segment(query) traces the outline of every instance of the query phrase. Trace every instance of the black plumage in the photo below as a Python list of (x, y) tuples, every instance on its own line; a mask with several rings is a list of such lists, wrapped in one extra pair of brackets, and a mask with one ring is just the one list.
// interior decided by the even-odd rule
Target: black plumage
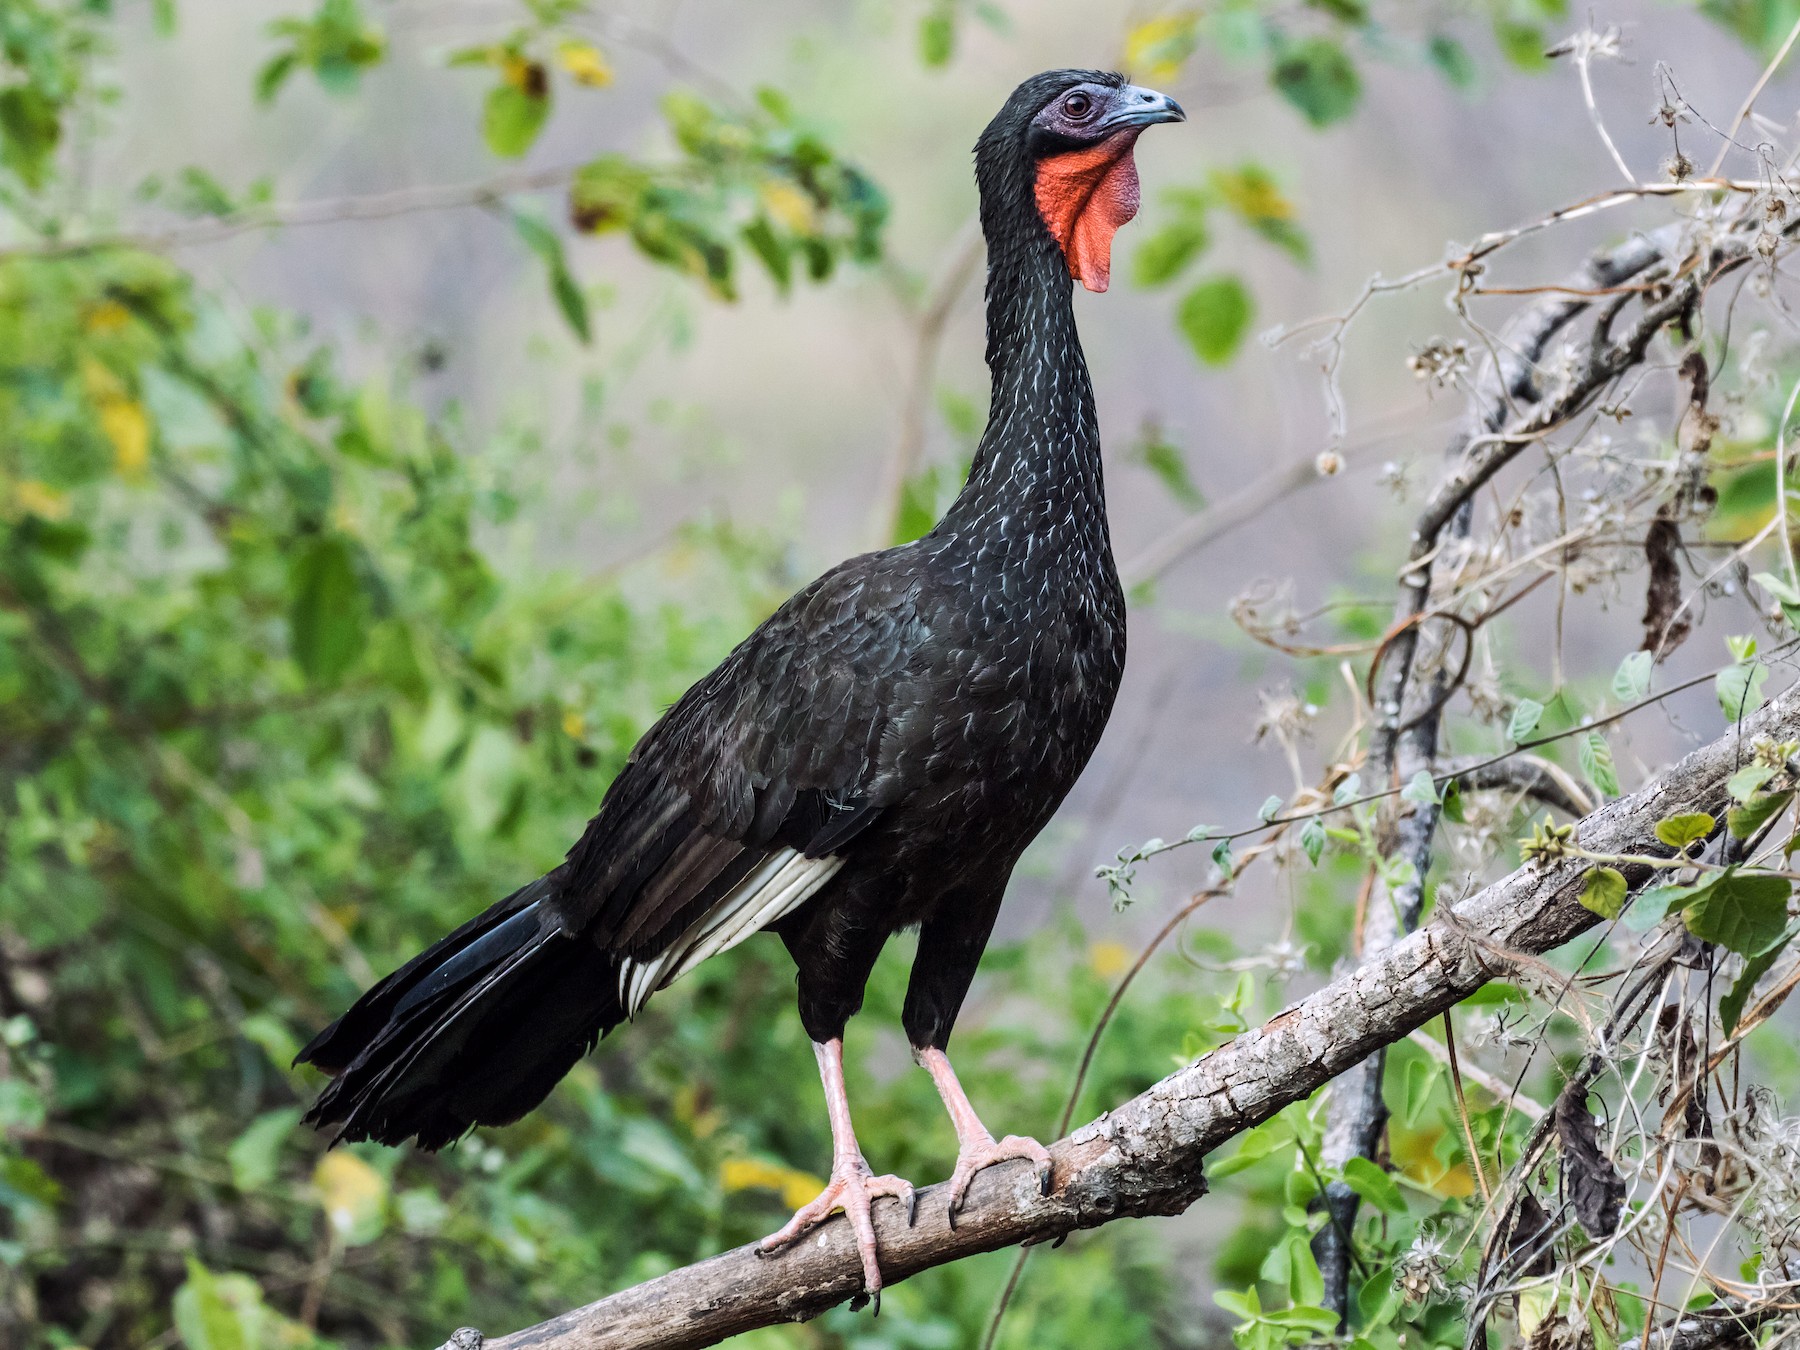
[[(1061, 197), (1046, 197), (1045, 165), (1126, 164), (1141, 126), (1181, 116), (1172, 102), (1097, 71), (1043, 74), (1019, 87), (977, 145), (977, 175), (989, 255), (987, 298), (993, 409), (964, 490), (934, 530), (915, 543), (846, 560), (792, 597), (646, 733), (563, 864), (480, 915), (386, 978), (300, 1054), (335, 1076), (307, 1118), (344, 1138), (443, 1146), (476, 1125), (509, 1123), (535, 1106), (593, 1043), (694, 962), (762, 928), (778, 932), (796, 961), (800, 1014), (833, 1090), (833, 1056), (885, 940), (909, 925), (920, 931), (903, 1017), (909, 1039), (946, 1094), (964, 1149), (1038, 1158), (1029, 1140), (1009, 1152), (981, 1130), (939, 1052), (947, 1043), (1016, 861), (1076, 781), (1107, 723), (1125, 661), (1125, 609), (1108, 539), (1096, 412), (1070, 304), (1075, 257), (1057, 241), (1058, 211), (1077, 223), (1097, 190), (1077, 173)], [(835, 1184), (872, 1182), (834, 1102)], [(827, 1198), (867, 1224), (867, 1199)], [(1114, 214), (1136, 208), (1135, 171)], [(865, 1263), (877, 1288), (871, 1237)]]

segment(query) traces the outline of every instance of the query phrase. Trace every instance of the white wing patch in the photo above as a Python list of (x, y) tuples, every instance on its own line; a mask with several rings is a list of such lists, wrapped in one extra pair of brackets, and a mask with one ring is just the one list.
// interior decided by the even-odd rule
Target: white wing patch
[(628, 1017), (635, 1015), (652, 993), (672, 983), (711, 956), (727, 950), (798, 908), (835, 874), (844, 861), (838, 857), (809, 858), (790, 847), (774, 853), (663, 952), (647, 961), (624, 960), (620, 968), (620, 1000)]

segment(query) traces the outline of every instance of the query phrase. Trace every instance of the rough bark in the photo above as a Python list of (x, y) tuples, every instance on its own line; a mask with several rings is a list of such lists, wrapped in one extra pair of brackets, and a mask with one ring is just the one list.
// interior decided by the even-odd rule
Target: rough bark
[[(1054, 1144), (1053, 1191), (1040, 1197), (1029, 1165), (1005, 1164), (980, 1175), (954, 1231), (946, 1224), (944, 1184), (922, 1190), (914, 1227), (892, 1203), (876, 1210), (883, 1269), (890, 1285), (931, 1267), (1008, 1245), (1041, 1242), (1124, 1217), (1180, 1213), (1204, 1193), (1201, 1165), (1207, 1154), (1420, 1026), (1509, 969), (1511, 957), (1549, 952), (1599, 922), (1577, 899), (1584, 861), (1523, 866), (1372, 957), (1356, 969)], [(812, 1317), (860, 1291), (860, 1269), (847, 1224), (835, 1218), (789, 1252), (763, 1259), (747, 1246), (668, 1274), (488, 1344), (488, 1350), (695, 1350), (753, 1328)], [(1735, 732), (1695, 751), (1637, 793), (1608, 804), (1581, 822), (1576, 836), (1583, 848), (1608, 853), (1662, 853), (1652, 826), (1671, 811), (1724, 812), (1728, 802), (1725, 785), (1749, 738), (1800, 739), (1800, 685), (1786, 692)], [(1624, 868), (1634, 887), (1646, 881), (1649, 868)]]

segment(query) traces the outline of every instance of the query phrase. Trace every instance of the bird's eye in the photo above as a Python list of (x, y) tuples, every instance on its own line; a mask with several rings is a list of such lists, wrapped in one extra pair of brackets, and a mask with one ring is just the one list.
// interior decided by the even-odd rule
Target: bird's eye
[(1063, 107), (1065, 114), (1074, 119), (1078, 120), (1087, 116), (1092, 108), (1092, 101), (1089, 96), (1084, 93), (1078, 91), (1069, 95), (1064, 102)]

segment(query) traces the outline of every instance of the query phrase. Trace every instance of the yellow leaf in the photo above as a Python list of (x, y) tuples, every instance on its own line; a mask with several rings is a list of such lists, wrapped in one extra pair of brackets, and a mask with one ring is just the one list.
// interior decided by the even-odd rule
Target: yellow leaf
[(593, 87), (604, 87), (613, 81), (613, 73), (602, 52), (592, 44), (570, 39), (560, 44), (557, 53), (558, 61), (577, 83)]
[(83, 385), (90, 399), (98, 403), (128, 398), (129, 391), (120, 377), (105, 365), (91, 356), (85, 355), (80, 360), (80, 373)]
[(1408, 1129), (1395, 1123), (1390, 1125), (1389, 1140), (1391, 1156), (1395, 1167), (1411, 1180), (1444, 1198), (1467, 1198), (1475, 1193), (1476, 1187), (1473, 1175), (1466, 1163), (1461, 1161), (1446, 1165), (1438, 1151), (1446, 1130), (1443, 1126), (1427, 1124), (1417, 1129)]
[(117, 331), (127, 325), (132, 317), (130, 311), (117, 301), (108, 299), (103, 301), (88, 311), (83, 321), (87, 333), (101, 335)]
[(796, 1209), (808, 1203), (824, 1189), (824, 1183), (817, 1177), (800, 1170), (752, 1159), (729, 1159), (720, 1164), (720, 1183), (728, 1193), (751, 1189), (770, 1189), (780, 1192), (784, 1204)]
[(69, 514), (69, 502), (65, 494), (37, 480), (22, 480), (14, 484), (13, 495), (15, 502), (26, 511), (47, 520), (56, 521), (64, 519)]
[(1261, 172), (1238, 172), (1215, 174), (1214, 182), (1231, 205), (1247, 218), (1258, 220), (1284, 221), (1294, 218), (1298, 212), (1294, 203), (1284, 196), (1272, 178)]
[(765, 179), (759, 189), (759, 194), (770, 215), (792, 232), (805, 235), (815, 232), (817, 225), (817, 210), (812, 199), (794, 186), (778, 179)]
[(503, 52), (499, 62), (502, 78), (505, 83), (526, 94), (533, 100), (543, 100), (547, 95), (547, 74), (543, 64), (511, 52)]
[(1089, 962), (1095, 974), (1104, 980), (1110, 980), (1123, 973), (1129, 966), (1133, 958), (1132, 951), (1120, 942), (1104, 940), (1094, 944), (1090, 951)]
[(1197, 48), (1199, 15), (1193, 11), (1179, 11), (1150, 19), (1135, 26), (1126, 36), (1124, 65), (1142, 78), (1167, 81), (1178, 75), (1184, 62)]
[(354, 1154), (341, 1150), (332, 1150), (320, 1159), (313, 1176), (313, 1190), (334, 1231), (345, 1241), (366, 1241), (379, 1231), (386, 1194), (386, 1182), (379, 1172)]
[(99, 414), (102, 430), (115, 448), (115, 465), (121, 473), (129, 477), (141, 476), (149, 460), (151, 425), (149, 415), (141, 404), (129, 399), (113, 399), (101, 404)]
[(672, 1104), (675, 1118), (686, 1126), (696, 1138), (704, 1139), (717, 1132), (724, 1122), (724, 1116), (715, 1106), (703, 1105), (701, 1091), (690, 1083), (677, 1089)]
[(1536, 1331), (1556, 1312), (1557, 1289), (1554, 1284), (1539, 1283), (1525, 1287), (1518, 1292), (1518, 1321), (1521, 1340), (1525, 1342), (1536, 1341)]
[(561, 724), (564, 732), (570, 739), (579, 739), (585, 734), (585, 718), (578, 712), (572, 709), (564, 711)]

